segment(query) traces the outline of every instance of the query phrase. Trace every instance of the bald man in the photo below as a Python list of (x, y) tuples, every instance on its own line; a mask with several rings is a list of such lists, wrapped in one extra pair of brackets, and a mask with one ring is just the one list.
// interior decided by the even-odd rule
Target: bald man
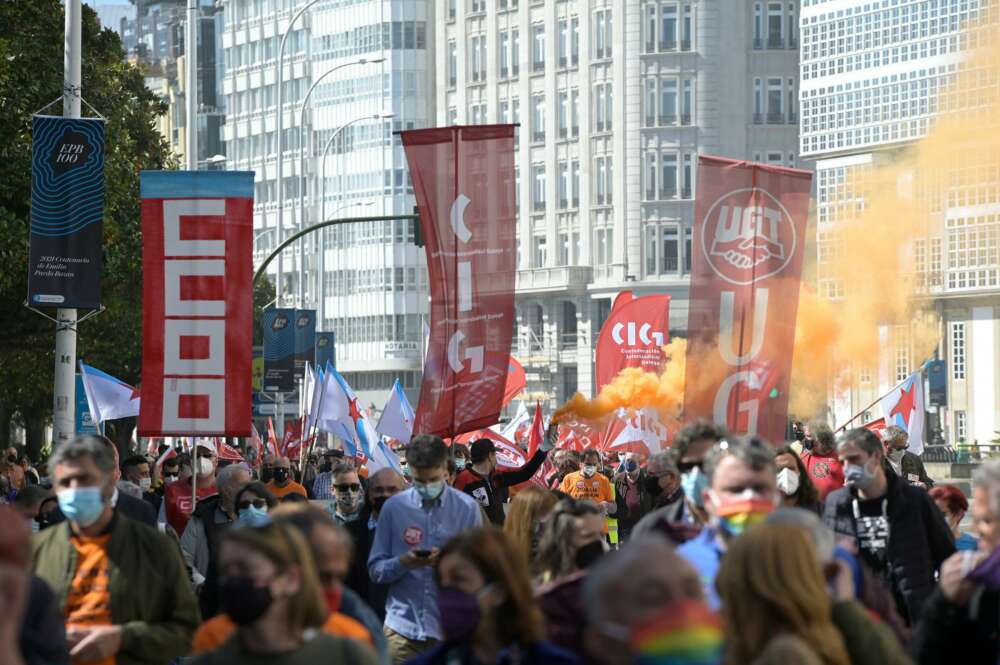
[(271, 481), (267, 483), (267, 487), (274, 495), (277, 499), (282, 500), (292, 494), (299, 494), (304, 499), (308, 498), (307, 492), (304, 486), (295, 481), (292, 475), (291, 465), (290, 460), (286, 457), (281, 457), (274, 460), (273, 471), (273, 477)]

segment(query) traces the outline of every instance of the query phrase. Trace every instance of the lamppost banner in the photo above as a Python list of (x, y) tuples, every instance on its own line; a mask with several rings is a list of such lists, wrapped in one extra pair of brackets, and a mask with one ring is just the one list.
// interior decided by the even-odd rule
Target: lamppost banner
[(188, 435), (249, 436), (251, 427), (252, 357), (252, 236), (253, 172), (143, 171), (140, 178), (143, 243), (143, 342), (142, 393), (138, 429), (141, 436)]
[(102, 269), (102, 225), (104, 210), (104, 178), (105, 124), (104, 119), (49, 116), (33, 116), (32, 177), (28, 288), (28, 302), (33, 306), (93, 309), (100, 308), (100, 280)]
[(288, 308), (271, 308), (264, 311), (262, 319), (264, 367), (264, 392), (289, 393), (295, 391), (295, 331), (294, 326), (296, 310)]
[(684, 419), (708, 418), (734, 432), (758, 434), (775, 445), (783, 441), (786, 428), (788, 397), (812, 172), (763, 164), (700, 155), (698, 169), (688, 330), (689, 340), (686, 363)]
[(294, 369), (296, 378), (303, 379), (306, 362), (312, 363), (315, 357), (316, 335), (316, 310), (295, 310), (294, 339)]
[(449, 437), (496, 424), (503, 403), (514, 323), (514, 291), (516, 271), (514, 137), (514, 125), (482, 125), (407, 131), (401, 133), (417, 200), (424, 235), (431, 294), (430, 335), (414, 431)]
[(314, 362), (315, 366), (321, 368), (325, 368), (328, 362), (336, 368), (336, 357), (335, 348), (336, 340), (334, 332), (320, 332), (316, 334), (316, 344)]

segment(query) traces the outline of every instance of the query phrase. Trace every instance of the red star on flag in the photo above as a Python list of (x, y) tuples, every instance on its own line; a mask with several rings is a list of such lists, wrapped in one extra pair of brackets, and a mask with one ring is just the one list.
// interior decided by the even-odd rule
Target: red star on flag
[(904, 423), (908, 425), (911, 413), (915, 410), (915, 392), (916, 388), (915, 384), (911, 384), (909, 390), (901, 389), (900, 397), (896, 405), (890, 412), (890, 418), (894, 419), (897, 414), (903, 416)]
[(361, 418), (361, 413), (358, 407), (358, 400), (355, 396), (355, 398), (349, 401), (349, 414), (354, 422), (357, 423)]
[(140, 398), (140, 393), (139, 388), (135, 387), (131, 388), (132, 391), (129, 400), (132, 401)]

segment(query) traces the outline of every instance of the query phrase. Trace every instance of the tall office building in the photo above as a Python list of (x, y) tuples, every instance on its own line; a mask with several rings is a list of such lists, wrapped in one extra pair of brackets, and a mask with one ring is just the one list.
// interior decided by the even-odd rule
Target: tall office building
[[(867, 171), (893, 161), (901, 152), (929, 134), (939, 113), (960, 111), (976, 99), (975, 95), (956, 98), (947, 91), (963, 68), (971, 44), (965, 27), (979, 18), (986, 0), (804, 0), (802, 10), (801, 102), (802, 106), (801, 152), (804, 159), (815, 160), (817, 187), (817, 223), (820, 258), (825, 255), (831, 229), (864, 199), (852, 184)], [(960, 177), (947, 177), (915, 195), (925, 197), (932, 214), (927, 236), (913, 240), (914, 265), (922, 295), (927, 297), (943, 322), (936, 356), (947, 363), (946, 405), (932, 406), (928, 442), (988, 441), (994, 438), (1000, 416), (1000, 361), (997, 350), (1000, 345), (1000, 171), (995, 163), (992, 173), (983, 170)], [(857, 362), (851, 386), (835, 396), (835, 418), (841, 423), (903, 379), (925, 359), (915, 357), (905, 329), (886, 331), (885, 353), (873, 363)], [(820, 294), (835, 299), (840, 295), (837, 281), (824, 278), (820, 262)], [(910, 189), (904, 174), (900, 189)]]
[(518, 228), (517, 331), (514, 353), (527, 367), (529, 397), (555, 405), (576, 392), (593, 393), (593, 346), (618, 292), (672, 294), (670, 333), (685, 334), (697, 157), (700, 153), (798, 166), (798, 0), (697, 2), (685, 0), (440, 0), (435, 18), (437, 125), (520, 122), (517, 155)]
[[(426, 127), (432, 120), (432, 0), (321, 0), (310, 5), (293, 25), (290, 20), (309, 3), (305, 0), (229, 0), (225, 5), (223, 41), (225, 60), (223, 83), (227, 112), (224, 136), (229, 170), (255, 170), (255, 261), (259, 263), (278, 245), (278, 205), (282, 205), (283, 238), (305, 225), (336, 217), (412, 214), (415, 202), (401, 143), (393, 131)], [(381, 405), (397, 376), (414, 401), (419, 389), (424, 319), (428, 314), (426, 272), (422, 249), (414, 246), (412, 221), (395, 221), (339, 226), (309, 237), (285, 251), (282, 266), (282, 305), (319, 310), (317, 329), (337, 332), (337, 365), (364, 403)], [(283, 35), (287, 34), (283, 63), (283, 191), (277, 187), (276, 63)], [(268, 275), (277, 280), (278, 261), (268, 267)]]

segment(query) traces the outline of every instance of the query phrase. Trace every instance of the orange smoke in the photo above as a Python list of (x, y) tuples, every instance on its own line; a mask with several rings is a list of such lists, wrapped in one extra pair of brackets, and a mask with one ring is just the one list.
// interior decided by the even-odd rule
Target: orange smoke
[(639, 368), (625, 368), (608, 384), (604, 386), (596, 398), (589, 400), (578, 392), (553, 414), (552, 422), (558, 423), (573, 419), (598, 420), (621, 408), (636, 409), (651, 407), (658, 410), (664, 422), (678, 417), (683, 403), (687, 341), (678, 337), (662, 348), (666, 357), (662, 373), (647, 372)]

